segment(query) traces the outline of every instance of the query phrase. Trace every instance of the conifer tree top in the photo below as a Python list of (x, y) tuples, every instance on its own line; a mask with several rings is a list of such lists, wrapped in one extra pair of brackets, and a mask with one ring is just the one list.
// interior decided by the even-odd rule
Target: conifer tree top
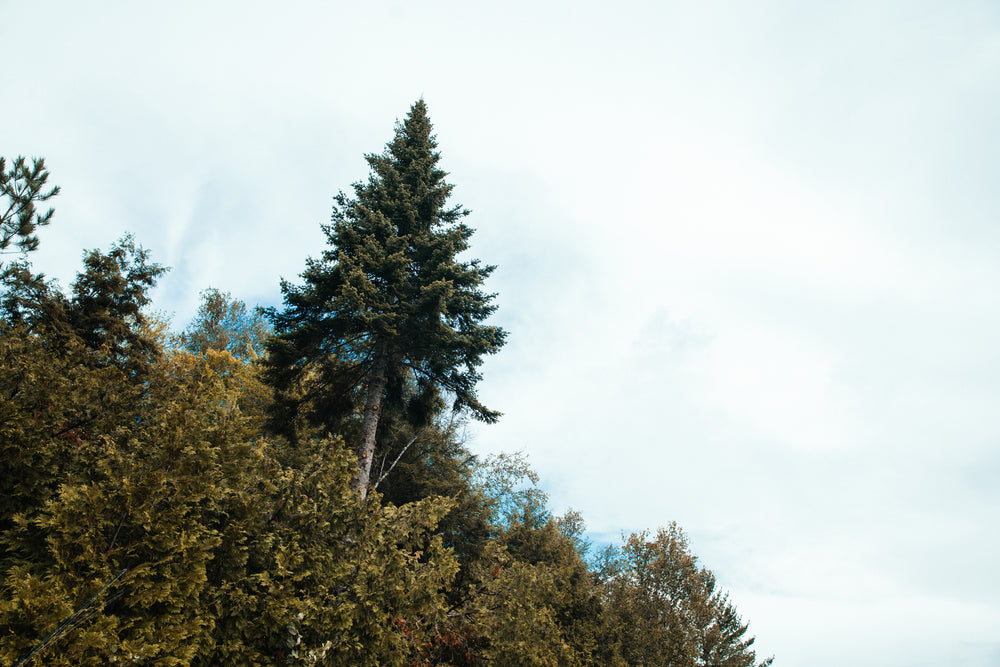
[(299, 384), (322, 376), (322, 390), (296, 404), (296, 411), (315, 400), (327, 407), (315, 411), (316, 418), (333, 428), (332, 416), (358, 410), (359, 392), (382, 385), (388, 399), (436, 404), (438, 395), (479, 419), (494, 421), (500, 415), (479, 403), (475, 389), (483, 356), (500, 350), (507, 332), (484, 322), (495, 310), (494, 295), (482, 292), (482, 284), (495, 268), (475, 260), (462, 262), (457, 257), (468, 249), (473, 230), (463, 222), (469, 211), (448, 201), (453, 189), (439, 165), (440, 154), (424, 100), (417, 100), (403, 120), (396, 123), (394, 134), (381, 153), (365, 155), (371, 170), (366, 180), (353, 183), (351, 194), (337, 193), (330, 223), (323, 226), (329, 244), (319, 259), (308, 259), (301, 287), (284, 282), (285, 311), (271, 314), (277, 338), (271, 348), (272, 377), (280, 392), (309, 390)]

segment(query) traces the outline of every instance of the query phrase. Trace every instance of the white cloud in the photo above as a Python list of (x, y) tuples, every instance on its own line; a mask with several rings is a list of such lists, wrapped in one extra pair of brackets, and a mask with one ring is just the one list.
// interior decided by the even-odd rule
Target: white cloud
[(487, 367), (481, 397), (506, 415), (498, 426), (475, 430), (477, 449), (526, 449), (558, 504), (579, 508), (599, 539), (679, 520), (707, 565), (718, 571), (765, 648), (783, 664), (995, 664), (996, 585), (981, 576), (1000, 555), (992, 528), (1000, 500), (995, 490), (1000, 320), (996, 178), (998, 87), (997, 17), (989, 3), (846, 3), (815, 5), (773, 1), (742, 7), (727, 3), (526, 3), (485, 8), (456, 3), (319, 4), (175, 3), (164, 9), (114, 4), (5, 5), (0, 39), (9, 53), (34, 53), (34, 69), (3, 68), (0, 86), (17, 96), (0, 128), (0, 152), (44, 155), (63, 190), (37, 265), (68, 282), (83, 248), (104, 247), (127, 229), (173, 270), (158, 289), (158, 305), (184, 321), (197, 307), (197, 291), (212, 284), (252, 303), (277, 300), (279, 275), (294, 280), (306, 256), (320, 253), (332, 194), (366, 175), (363, 152), (379, 151), (410, 102), (426, 96), (459, 201), (473, 208), (473, 253), (500, 266), (491, 280), (511, 342)]

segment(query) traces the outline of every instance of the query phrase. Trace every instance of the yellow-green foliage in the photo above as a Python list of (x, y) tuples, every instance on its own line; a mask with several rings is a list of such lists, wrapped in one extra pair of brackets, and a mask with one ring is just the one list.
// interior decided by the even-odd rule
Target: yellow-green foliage
[[(492, 269), (453, 261), (470, 236), (461, 207), (441, 209), (451, 187), (435, 167), (422, 206), (433, 213), (414, 228), (410, 196), (395, 173), (397, 162), (419, 176), (438, 161), (421, 101), (384, 155), (368, 157), (379, 180), (356, 188), (356, 201), (340, 196), (330, 241), (359, 249), (404, 275), (414, 261), (430, 273), (400, 292), (367, 294), (368, 306), (386, 298), (390, 313), (361, 312), (351, 290), (375, 284), (341, 252), (333, 274), (312, 261), (309, 290), (284, 285), (289, 312), (276, 317), (285, 338), (270, 338), (262, 320), (226, 294), (209, 290), (194, 326), (171, 339), (166, 322), (147, 316), (148, 290), (164, 270), (127, 236), (107, 253), (91, 251), (69, 297), (20, 262), (0, 271), (0, 664), (62, 666), (124, 664), (156, 666), (277, 665), (647, 665), (753, 667), (756, 659), (744, 624), (708, 569), (700, 568), (679, 528), (636, 534), (588, 567), (581, 516), (553, 517), (534, 472), (518, 454), (478, 460), (463, 447), (458, 423), (445, 417), (446, 394), (488, 422), (497, 417), (474, 398), (480, 356), (500, 348), (506, 332), (481, 324), (494, 308), (478, 286)], [(373, 489), (363, 501), (351, 488), (358, 469), (352, 443), (358, 436), (365, 374), (350, 370), (371, 360), (365, 349), (396, 345), (374, 452)], [(21, 225), (4, 231), (24, 249), (34, 248), (33, 227)], [(330, 309), (329, 278), (336, 289), (337, 317), (318, 322)], [(447, 307), (449, 288), (447, 275), (464, 297)], [(425, 249), (406, 260), (404, 237)], [(422, 379), (402, 372), (404, 362), (431, 374)], [(391, 217), (405, 234), (381, 234)], [(439, 316), (453, 317), (442, 338)], [(38, 161), (34, 178), (41, 185), (44, 165)], [(406, 157), (415, 145), (421, 160)]]
[[(60, 356), (50, 355), (45, 336), (7, 326), (0, 355), (0, 396), (6, 489), (3, 510), (3, 597), (0, 601), (0, 661), (10, 664), (49, 636), (68, 617), (71, 621), (35, 657), (45, 665), (102, 665), (114, 660), (147, 664), (267, 664), (324, 653), (335, 664), (403, 664), (413, 645), (442, 615), (444, 590), (457, 570), (455, 560), (432, 533), (437, 521), (450, 509), (450, 501), (430, 498), (402, 507), (359, 504), (349, 489), (351, 459), (337, 440), (311, 441), (292, 454), (261, 438), (257, 413), (267, 396), (252, 367), (224, 352), (165, 354), (145, 370), (141, 386), (82, 345), (69, 345)], [(99, 596), (78, 616), (72, 614), (97, 592)]]
[[(199, 380), (191, 375), (182, 384), (170, 358), (151, 368), (139, 386), (117, 367), (104, 364), (101, 352), (68, 342), (57, 356), (50, 353), (47, 337), (13, 328), (4, 332), (7, 341), (16, 341), (35, 371), (30, 383), (35, 396), (23, 397), (17, 390), (3, 395), (20, 416), (20, 428), (5, 430), (5, 443), (12, 457), (4, 459), (19, 506), (4, 514), (4, 597), (0, 611), (0, 626), (20, 629), (0, 638), (0, 656), (12, 660), (52, 632), (66, 617), (98, 591), (103, 591), (88, 609), (89, 616), (50, 640), (59, 650), (45, 649), (45, 664), (103, 664), (113, 654), (138, 656), (164, 664), (185, 664), (209, 635), (211, 623), (194, 603), (206, 585), (206, 565), (219, 541), (217, 528), (206, 518), (222, 502), (227, 481), (223, 472), (225, 425), (212, 408), (212, 393), (199, 391)], [(46, 454), (46, 470), (23, 465), (37, 458), (35, 447)], [(32, 487), (21, 489), (25, 468), (32, 472)], [(0, 373), (10, 379), (11, 365), (6, 362)], [(42, 411), (55, 415), (55, 419), (33, 418)], [(40, 599), (47, 602), (44, 609), (33, 610)], [(103, 586), (124, 571), (109, 589)], [(28, 503), (29, 493), (35, 493), (37, 503)], [(71, 387), (62, 378), (73, 378)]]
[[(715, 576), (708, 570), (698, 566), (697, 557), (690, 552), (685, 534), (675, 523), (652, 536), (646, 532), (629, 535), (620, 549), (609, 548), (602, 556), (601, 569), (608, 627), (605, 645), (609, 650), (608, 663), (696, 667), (715, 665), (722, 667), (754, 667), (757, 658), (751, 647), (755, 638), (745, 636), (747, 625), (742, 622), (726, 595), (716, 590)], [(761, 667), (771, 664), (769, 659), (761, 663)]]
[[(748, 667), (756, 662), (746, 628), (708, 570), (699, 567), (680, 528), (630, 536), (621, 549), (607, 552), (597, 573), (586, 567), (580, 516), (552, 517), (534, 474), (521, 457), (504, 455), (452, 470), (469, 476), (457, 499), (427, 496), (397, 507), (374, 493), (363, 504), (351, 490), (354, 456), (338, 437), (299, 437), (294, 445), (263, 435), (271, 392), (259, 379), (256, 363), (211, 348), (201, 354), (163, 349), (146, 357), (140, 372), (111, 363), (107, 351), (45, 329), (0, 324), (0, 485), (0, 572), (0, 661), (8, 665), (29, 654), (31, 664), (66, 665), (146, 664), (151, 665), (569, 665), (662, 664)], [(463, 514), (442, 531), (439, 522), (460, 507)], [(447, 430), (433, 433), (446, 446)]]

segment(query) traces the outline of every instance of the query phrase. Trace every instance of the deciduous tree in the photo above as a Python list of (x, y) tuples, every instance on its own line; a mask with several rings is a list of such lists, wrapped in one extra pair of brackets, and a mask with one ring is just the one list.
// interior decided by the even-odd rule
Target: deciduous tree
[[(697, 557), (690, 552), (685, 534), (675, 523), (659, 530), (653, 538), (646, 532), (630, 535), (621, 549), (610, 548), (602, 554), (599, 572), (604, 590), (605, 611), (608, 615), (609, 629), (603, 645), (608, 649), (607, 663), (658, 665), (674, 667), (755, 667), (754, 637), (746, 637), (747, 628), (726, 595), (716, 589), (715, 577), (709, 570), (698, 566)], [(759, 667), (770, 665), (772, 660), (767, 658)]]
[(244, 359), (257, 358), (264, 350), (264, 345), (269, 329), (263, 315), (258, 311), (250, 311), (244, 302), (234, 298), (228, 293), (212, 287), (201, 292), (202, 301), (197, 314), (189, 326), (179, 337), (180, 345), (195, 354), (203, 354), (208, 350), (227, 351), (237, 358)]

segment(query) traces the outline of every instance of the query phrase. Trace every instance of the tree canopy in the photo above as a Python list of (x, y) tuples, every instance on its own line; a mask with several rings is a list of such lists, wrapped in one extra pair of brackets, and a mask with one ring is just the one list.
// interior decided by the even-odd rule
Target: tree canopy
[[(594, 557), (579, 513), (554, 514), (538, 477), (521, 454), (473, 455), (462, 440), (463, 418), (496, 419), (476, 398), (479, 364), (503, 344), (506, 333), (486, 322), (495, 307), (481, 286), (492, 268), (460, 259), (471, 235), (464, 208), (446, 205), (452, 187), (444, 181), (424, 103), (416, 102), (382, 155), (367, 156), (373, 174), (348, 197), (340, 193), (327, 234), (331, 247), (306, 266), (301, 287), (283, 283), (285, 308), (270, 311), (271, 332), (259, 313), (229, 294), (208, 288), (196, 318), (178, 334), (167, 319), (150, 314), (151, 290), (166, 270), (128, 235), (108, 249), (84, 252), (82, 268), (68, 290), (34, 272), (27, 254), (4, 271), (0, 294), (0, 665), (98, 666), (110, 663), (207, 667), (214, 665), (527, 665), (654, 665), (692, 667), (759, 667), (748, 628), (710, 570), (700, 566), (678, 526), (630, 535)], [(26, 178), (45, 184), (38, 161)], [(23, 195), (42, 202), (42, 188)]]
[(208, 350), (227, 351), (239, 359), (255, 359), (263, 353), (266, 340), (270, 332), (263, 315), (258, 311), (250, 311), (242, 300), (232, 298), (232, 294), (213, 288), (201, 291), (202, 302), (195, 318), (189, 326), (179, 337), (179, 344), (193, 354), (205, 354)]

